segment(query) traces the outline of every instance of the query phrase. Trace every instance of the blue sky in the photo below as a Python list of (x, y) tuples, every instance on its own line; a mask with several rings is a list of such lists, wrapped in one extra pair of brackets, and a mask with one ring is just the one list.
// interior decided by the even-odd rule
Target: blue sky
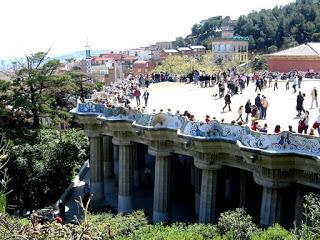
[(2, 33), (0, 39), (0, 57), (8, 58), (51, 48), (51, 55), (57, 55), (83, 49), (88, 35), (91, 48), (96, 49), (120, 49), (143, 46), (159, 41), (172, 40), (179, 36), (184, 36), (190, 33), (192, 25), (204, 19), (217, 15), (230, 16), (234, 19), (243, 14), (247, 14), (253, 10), (259, 10), (263, 8), (271, 8), (277, 5), (283, 5), (294, 1), (291, 0), (215, 0), (163, 0), (159, 1), (149, 0), (56, 0), (0, 0), (0, 7), (1, 11), (0, 18)]

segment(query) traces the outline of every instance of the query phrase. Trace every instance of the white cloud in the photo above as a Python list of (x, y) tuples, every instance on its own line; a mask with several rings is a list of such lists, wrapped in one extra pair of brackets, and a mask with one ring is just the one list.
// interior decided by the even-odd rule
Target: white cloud
[(120, 0), (114, 1), (100, 0), (6, 0), (0, 0), (0, 19), (2, 33), (0, 39), (0, 57), (20, 56), (27, 52), (43, 51), (52, 46), (51, 54), (55, 55), (83, 49), (88, 35), (90, 44), (93, 49), (120, 49), (128, 47), (136, 47), (162, 40), (173, 40), (179, 36), (184, 36), (190, 33), (192, 25), (206, 18), (218, 15), (230, 15), (233, 19), (242, 14), (246, 14), (253, 10), (258, 10), (262, 8), (271, 8), (277, 5), (283, 5), (294, 0), (226, 0), (222, 1), (212, 0), (180, 0), (163, 0), (159, 1), (147, 0)]

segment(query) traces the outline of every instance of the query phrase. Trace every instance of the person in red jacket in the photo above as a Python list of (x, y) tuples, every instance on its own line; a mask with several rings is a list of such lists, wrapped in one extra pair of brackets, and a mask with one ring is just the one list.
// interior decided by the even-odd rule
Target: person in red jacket
[(140, 88), (136, 88), (136, 89), (133, 94), (135, 96), (138, 108), (140, 105), (140, 99), (141, 93), (139, 89)]

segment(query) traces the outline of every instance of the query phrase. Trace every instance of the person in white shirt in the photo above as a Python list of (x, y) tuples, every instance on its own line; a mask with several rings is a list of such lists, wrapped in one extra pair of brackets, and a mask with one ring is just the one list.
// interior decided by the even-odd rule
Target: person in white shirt
[(312, 97), (311, 106), (311, 110), (313, 107), (313, 103), (315, 102), (316, 103), (316, 107), (318, 107), (318, 100), (317, 102), (318, 93), (316, 87), (314, 87), (311, 92), (311, 99)]

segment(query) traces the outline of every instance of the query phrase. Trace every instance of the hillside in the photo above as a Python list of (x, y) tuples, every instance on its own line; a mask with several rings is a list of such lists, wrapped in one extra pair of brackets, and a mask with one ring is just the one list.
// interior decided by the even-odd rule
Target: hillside
[[(64, 61), (67, 59), (73, 58), (77, 60), (84, 59), (86, 58), (85, 51), (84, 49), (83, 51), (79, 51), (66, 54), (59, 56), (51, 57), (58, 59), (63, 62)], [(98, 55), (102, 53), (108, 52), (111, 50), (91, 50), (91, 55), (94, 56)]]
[[(263, 9), (259, 11), (254, 11), (247, 15), (241, 15), (234, 23), (235, 34), (243, 36), (247, 36), (250, 38), (249, 45), (249, 49), (252, 51), (267, 52), (274, 52), (280, 49), (291, 47), (305, 42), (316, 41), (320, 41), (320, 0), (297, 0), (296, 2), (280, 7), (277, 6), (272, 9)], [(214, 37), (219, 37), (220, 33), (219, 31), (214, 31), (220, 28), (223, 18), (220, 16), (216, 16), (202, 21), (192, 27), (191, 34), (184, 38), (177, 38), (176, 41), (177, 45), (181, 46), (189, 44), (199, 44), (204, 45), (211, 50), (211, 42)]]
[[(58, 56), (50, 56), (51, 59), (58, 59), (62, 62), (63, 62), (67, 59), (71, 59), (72, 58), (77, 60), (86, 59), (85, 50), (82, 51), (79, 51), (73, 52)], [(25, 61), (24, 57), (17, 57), (19, 58), (12, 59), (4, 58), (0, 58), (0, 71), (6, 71), (12, 67), (12, 62), (14, 62), (18, 61), (23, 62)], [(102, 53), (110, 52), (110, 50), (91, 50), (91, 54), (92, 56), (96, 56)]]

